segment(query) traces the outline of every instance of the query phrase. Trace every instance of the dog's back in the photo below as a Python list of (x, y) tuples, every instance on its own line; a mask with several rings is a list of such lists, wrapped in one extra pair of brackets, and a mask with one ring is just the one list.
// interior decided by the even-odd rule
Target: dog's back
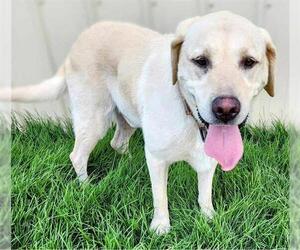
[(113, 22), (100, 22), (95, 24), (80, 34), (77, 40), (73, 45), (64, 63), (58, 70), (55, 76), (40, 83), (35, 85), (28, 85), (21, 87), (11, 89), (2, 89), (0, 92), (0, 100), (8, 101), (33, 102), (58, 99), (66, 89), (66, 78), (76, 74), (84, 74), (89, 78), (89, 82), (93, 83), (102, 84), (116, 78), (122, 84), (121, 88), (126, 90), (125, 92), (130, 95), (131, 86), (139, 75), (143, 62), (136, 57), (146, 57), (149, 41), (154, 38), (161, 35), (157, 32), (133, 24)]

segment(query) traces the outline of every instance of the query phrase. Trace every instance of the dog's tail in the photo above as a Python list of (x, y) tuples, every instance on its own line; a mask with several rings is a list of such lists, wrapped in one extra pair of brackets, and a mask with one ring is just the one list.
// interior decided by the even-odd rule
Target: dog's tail
[(41, 83), (34, 85), (27, 85), (20, 87), (12, 88), (0, 88), (0, 101), (5, 101), (26, 102), (38, 102), (43, 101), (54, 100), (58, 98), (65, 92), (66, 88), (65, 74), (64, 70), (64, 66), (62, 66), (54, 77), (43, 81)]

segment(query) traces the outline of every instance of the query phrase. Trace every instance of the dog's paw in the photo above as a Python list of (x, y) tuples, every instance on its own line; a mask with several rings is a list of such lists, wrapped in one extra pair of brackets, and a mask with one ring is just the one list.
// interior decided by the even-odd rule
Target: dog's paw
[(156, 234), (161, 235), (168, 233), (170, 229), (170, 222), (168, 218), (153, 218), (153, 219), (150, 225), (150, 229), (154, 231)]
[(214, 216), (216, 213), (213, 207), (209, 208), (210, 207), (201, 207), (201, 211), (204, 216), (211, 220), (212, 220)]
[(81, 174), (83, 175), (78, 175), (79, 184), (80, 182), (81, 184), (87, 182), (88, 180), (88, 175), (86, 174)]
[(114, 138), (113, 138), (110, 143), (111, 147), (115, 150), (120, 154), (127, 154), (129, 151), (129, 144), (130, 143), (126, 142), (125, 143), (121, 141), (121, 142)]

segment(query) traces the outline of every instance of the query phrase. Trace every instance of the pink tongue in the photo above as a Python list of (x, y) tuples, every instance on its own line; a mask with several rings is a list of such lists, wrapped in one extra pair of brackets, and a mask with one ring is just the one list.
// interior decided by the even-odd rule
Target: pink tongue
[(224, 171), (229, 171), (233, 169), (237, 164), (241, 158), (243, 154), (243, 144), (241, 136), (239, 129), (237, 125), (209, 125), (208, 133), (205, 140), (204, 149), (206, 154), (211, 157), (216, 159), (219, 163)]

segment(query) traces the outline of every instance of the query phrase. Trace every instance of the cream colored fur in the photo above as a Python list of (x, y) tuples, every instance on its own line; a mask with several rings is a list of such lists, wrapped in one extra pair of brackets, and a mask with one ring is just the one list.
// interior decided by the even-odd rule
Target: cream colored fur
[[(197, 105), (202, 116), (208, 123), (214, 123), (215, 119), (211, 111), (211, 101), (218, 95), (234, 95), (241, 101), (242, 111), (232, 123), (240, 124), (248, 114), (253, 98), (265, 87), (269, 94), (273, 96), (275, 49), (268, 33), (241, 17), (228, 12), (218, 12), (207, 16), (191, 18), (180, 23), (175, 34), (165, 35), (130, 24), (109, 22), (97, 23), (81, 34), (73, 46), (64, 64), (59, 70), (56, 76), (40, 84), (13, 89), (11, 94), (12, 101), (39, 101), (57, 98), (68, 88), (70, 98), (75, 138), (75, 145), (70, 158), (80, 181), (87, 180), (87, 164), (88, 158), (95, 145), (106, 133), (113, 122), (117, 124), (115, 135), (111, 143), (112, 147), (121, 152), (126, 152), (130, 138), (136, 128), (142, 128), (144, 137), (146, 157), (152, 186), (154, 210), (151, 228), (159, 234), (169, 232), (170, 226), (167, 197), (167, 178), (168, 168), (171, 163), (181, 160), (187, 161), (197, 171), (199, 183), (198, 187), (199, 191), (198, 202), (204, 214), (211, 219), (214, 213), (211, 196), (213, 175), (217, 162), (206, 155), (203, 150), (203, 143), (198, 130), (197, 124), (193, 117), (186, 114), (179, 88), (192, 110), (194, 117), (198, 117), (196, 111)], [(209, 54), (213, 67), (207, 72), (200, 71), (190, 60), (204, 53)], [(260, 62), (253, 70), (246, 71), (240, 68), (239, 62), (244, 55), (251, 55)], [(1, 90), (0, 99), (8, 99), (9, 90)], [(171, 46), (173, 62), (171, 64)]]

